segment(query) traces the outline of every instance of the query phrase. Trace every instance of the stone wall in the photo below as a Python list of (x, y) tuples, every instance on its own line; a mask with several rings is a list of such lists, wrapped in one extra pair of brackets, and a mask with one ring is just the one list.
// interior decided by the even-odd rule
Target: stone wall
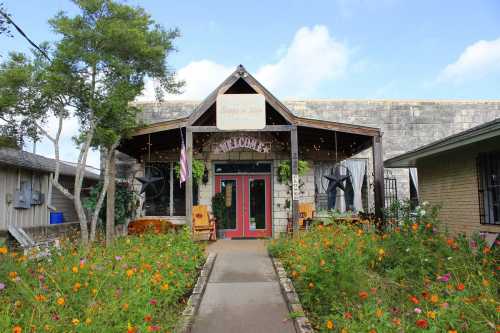
[(465, 148), (455, 150), (424, 159), (418, 162), (420, 193), (422, 200), (441, 206), (440, 219), (452, 234), (464, 233), (470, 235), (476, 232), (500, 232), (500, 225), (480, 225), (480, 214), (476, 160), (478, 153), (500, 148), (497, 137), (496, 139), (471, 145)]

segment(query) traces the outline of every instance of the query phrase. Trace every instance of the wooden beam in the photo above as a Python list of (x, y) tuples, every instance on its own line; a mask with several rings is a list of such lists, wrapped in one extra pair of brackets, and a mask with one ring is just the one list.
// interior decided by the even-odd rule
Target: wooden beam
[(224, 130), (220, 129), (215, 126), (188, 126), (187, 128), (193, 132), (202, 133), (215, 133), (222, 132), (226, 133), (237, 132), (276, 132), (291, 131), (294, 125), (268, 125), (261, 129), (250, 129), (228, 130)]
[(330, 130), (341, 132), (361, 135), (374, 137), (375, 136), (380, 135), (380, 130), (377, 128), (341, 123), (334, 122), (322, 120), (305, 118), (300, 117), (296, 117), (296, 122), (298, 126), (321, 129)]
[(144, 127), (137, 128), (132, 135), (133, 136), (138, 136), (148, 134), (165, 131), (180, 128), (186, 126), (187, 122), (187, 118), (182, 118), (180, 119), (165, 121), (144, 126)]
[(193, 193), (193, 184), (192, 173), (193, 151), (193, 134), (190, 128), (186, 128), (186, 143), (187, 171), (186, 188), (185, 192), (186, 198), (186, 223), (191, 229), (192, 225), (192, 215)]
[(291, 144), (291, 157), (292, 179), (292, 219), (294, 236), (298, 233), (299, 227), (298, 225), (299, 215), (298, 207), (299, 203), (299, 198), (294, 188), (299, 186), (298, 183), (298, 140), (297, 127), (294, 125), (290, 133), (291, 137), (290, 136)]
[(383, 212), (385, 200), (384, 197), (384, 172), (383, 159), (382, 140), (382, 136), (381, 135), (373, 137), (372, 150), (373, 154), (374, 186), (374, 194), (375, 214), (378, 219), (383, 219)]

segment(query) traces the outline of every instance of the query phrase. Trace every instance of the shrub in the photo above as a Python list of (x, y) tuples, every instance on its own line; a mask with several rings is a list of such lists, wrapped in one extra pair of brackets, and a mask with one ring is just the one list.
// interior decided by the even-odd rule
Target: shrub
[(319, 225), (296, 238), (272, 241), (269, 246), (270, 253), (281, 259), (294, 283), (302, 303), (317, 331), (358, 332), (495, 332), (500, 309), (499, 295), (498, 260), (500, 253), (499, 249), (490, 249), (479, 239), (468, 240), (464, 237), (450, 238), (440, 231), (434, 208), (420, 206), (415, 212), (402, 219), (387, 232), (381, 234), (365, 227), (332, 224), (327, 226)]
[(184, 306), (185, 298), (194, 285), (198, 272), (203, 260), (203, 251), (200, 246), (192, 242), (188, 230), (177, 233), (157, 234), (148, 234), (138, 237), (126, 237), (117, 239), (111, 247), (96, 246), (89, 250), (76, 247), (69, 243), (64, 244), (60, 253), (54, 250), (51, 257), (40, 261), (30, 260), (20, 254), (3, 252), (0, 256), (0, 313), (0, 332), (11, 332), (18, 326), (24, 332), (67, 332), (71, 331), (84, 332), (144, 332), (158, 330), (172, 330), (177, 321)]

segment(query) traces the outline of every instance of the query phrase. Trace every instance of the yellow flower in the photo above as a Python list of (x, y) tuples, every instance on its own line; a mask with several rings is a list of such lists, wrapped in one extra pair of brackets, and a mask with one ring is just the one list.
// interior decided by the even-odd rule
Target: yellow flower
[(8, 252), (8, 251), (7, 247), (3, 246), (5, 247), (0, 247), (0, 254), (7, 254)]
[(89, 318), (88, 317), (85, 321), (86, 326), (87, 325), (90, 325), (92, 322), (93, 321)]
[(341, 333), (348, 333), (348, 330), (344, 328), (341, 330)]
[(97, 289), (93, 288), (91, 291), (94, 296), (97, 294)]
[(333, 330), (335, 326), (334, 325), (333, 321), (329, 320), (326, 323), (326, 325), (327, 329), (332, 330)]
[(169, 285), (168, 283), (164, 283), (161, 287), (161, 290), (165, 291), (169, 289)]
[(75, 326), (79, 325), (80, 321), (80, 320), (75, 318), (75, 319), (72, 320), (72, 324)]
[(377, 308), (376, 313), (377, 318), (381, 318), (383, 315), (383, 310), (379, 308)]
[(381, 248), (381, 249), (378, 250), (379, 257), (380, 256), (384, 256), (385, 254), (385, 250)]
[(432, 311), (428, 311), (427, 313), (427, 317), (433, 319), (437, 318), (436, 317), (436, 312)]
[(72, 268), (72, 272), (74, 273), (78, 273), (78, 267), (74, 266)]
[(61, 306), (63, 306), (65, 303), (65, 299), (63, 297), (59, 297), (57, 300), (57, 304)]
[(439, 299), (438, 295), (433, 294), (433, 296), (432, 294), (430, 300), (432, 303), (436, 303), (440, 300)]

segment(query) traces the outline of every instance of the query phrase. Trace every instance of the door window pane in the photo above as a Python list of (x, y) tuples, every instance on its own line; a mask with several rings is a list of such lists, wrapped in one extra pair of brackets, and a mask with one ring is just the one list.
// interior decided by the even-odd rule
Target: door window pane
[(250, 230), (262, 229), (266, 229), (266, 188), (265, 179), (254, 179), (250, 180), (249, 199), (250, 211), (249, 218)]
[(221, 193), (223, 193), (225, 198), (225, 214), (220, 225), (224, 229), (236, 229), (237, 209), (237, 195), (236, 184), (237, 184), (236, 180), (221, 180)]
[(145, 168), (144, 173), (144, 177), (156, 180), (147, 186), (145, 193), (145, 208), (147, 216), (165, 216), (170, 215), (170, 163), (148, 163)]

